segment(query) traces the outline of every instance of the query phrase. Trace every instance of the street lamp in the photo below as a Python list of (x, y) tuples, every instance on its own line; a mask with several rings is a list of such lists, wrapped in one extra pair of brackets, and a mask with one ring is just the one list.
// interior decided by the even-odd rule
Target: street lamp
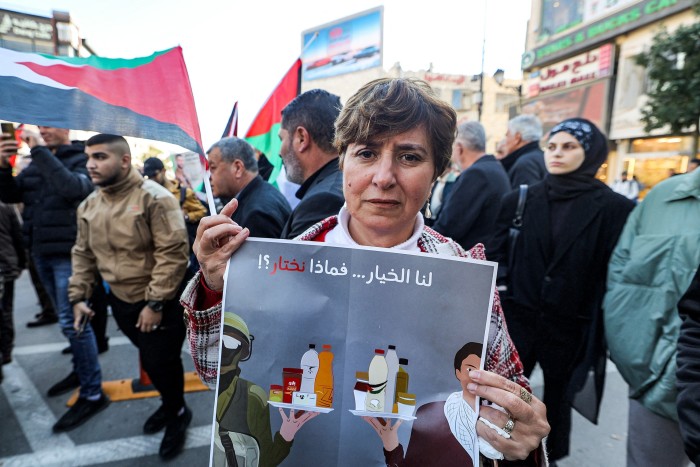
[(498, 68), (493, 76), (494, 79), (499, 86), (514, 90), (518, 93), (518, 110), (520, 111), (522, 107), (522, 84), (515, 86), (503, 85), (505, 77), (504, 76), (504, 70)]

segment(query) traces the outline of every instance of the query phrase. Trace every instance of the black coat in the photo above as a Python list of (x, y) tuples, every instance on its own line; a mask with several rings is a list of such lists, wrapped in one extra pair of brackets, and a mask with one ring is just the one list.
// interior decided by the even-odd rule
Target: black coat
[[(510, 333), (517, 348), (524, 353), (535, 345), (543, 353), (549, 353), (556, 361), (552, 364), (554, 371), (571, 379), (571, 392), (577, 392), (591, 368), (596, 371), (599, 396), (602, 392), (602, 380), (604, 376), (605, 348), (602, 320), (602, 301), (605, 293), (608, 262), (629, 213), (635, 204), (609, 189), (600, 189), (584, 193), (572, 201), (571, 214), (567, 220), (561, 238), (557, 239), (557, 250), (552, 252), (550, 208), (545, 181), (529, 187), (520, 235), (517, 242), (507, 282), (508, 291), (502, 295), (503, 307)], [(499, 268), (508, 265), (508, 232), (515, 214), (519, 191), (514, 191), (504, 197), (496, 227), (492, 260), (499, 262)], [(531, 332), (535, 323), (541, 323), (536, 332)], [(590, 418), (597, 418), (597, 405)]]
[(285, 197), (275, 188), (257, 175), (238, 195), (239, 206), (231, 219), (242, 226), (250, 229), (251, 236), (266, 238), (279, 238), (286, 221), (292, 211)]
[(280, 237), (284, 239), (293, 239), (318, 222), (330, 216), (337, 214), (344, 203), (343, 186), (343, 177), (338, 165), (338, 159), (334, 159), (328, 163), (306, 180), (296, 192), (296, 196), (301, 200), (289, 217)]
[(522, 184), (532, 185), (544, 179), (547, 174), (543, 152), (540, 148), (538, 141), (533, 141), (514, 151), (508, 155), (501, 161), (509, 176), (512, 188), (516, 189)]
[(680, 429), (684, 442), (686, 452), (692, 462), (696, 465), (700, 465), (700, 266), (693, 279), (689, 288), (678, 303), (679, 312), (683, 321), (678, 341), (677, 368), (677, 386), (678, 392), (677, 405)]
[(483, 243), (487, 248), (486, 252), (488, 257), (490, 243), (494, 230), (495, 222), (499, 212), (501, 198), (510, 191), (510, 183), (507, 175), (501, 164), (491, 155), (485, 155), (479, 159), (470, 167), (459, 175), (432, 229), (458, 242), (464, 248), (468, 250), (478, 243)]
[(26, 246), (35, 254), (44, 256), (53, 255), (69, 255), (77, 235), (76, 211), (78, 206), (94, 189), (86, 169), (87, 157), (82, 143), (59, 146), (54, 155), (47, 147), (39, 146), (32, 149), (32, 162), (17, 177), (13, 177), (10, 169), (0, 169), (0, 200), (9, 203), (24, 202), (23, 221), (23, 232)]

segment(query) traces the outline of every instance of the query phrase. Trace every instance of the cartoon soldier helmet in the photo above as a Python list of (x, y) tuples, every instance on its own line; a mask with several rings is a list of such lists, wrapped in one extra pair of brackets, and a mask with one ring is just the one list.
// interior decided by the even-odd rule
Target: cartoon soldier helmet
[(241, 348), (241, 356), (240, 361), (244, 361), (250, 358), (254, 336), (249, 333), (249, 330), (244, 320), (237, 314), (230, 312), (224, 312), (224, 317), (223, 344), (227, 349), (234, 350), (238, 350), (239, 345)]

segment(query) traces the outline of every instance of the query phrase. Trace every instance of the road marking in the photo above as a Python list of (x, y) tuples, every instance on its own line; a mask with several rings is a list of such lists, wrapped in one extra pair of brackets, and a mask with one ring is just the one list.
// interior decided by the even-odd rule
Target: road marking
[(52, 426), (56, 423), (56, 419), (52, 411), (44, 401), (40, 394), (23, 369), (15, 362), (4, 366), (5, 381), (0, 387), (5, 394), (25, 436), (33, 451), (46, 450), (52, 451), (57, 450), (71, 450), (76, 446), (66, 434), (55, 435), (52, 431)]
[[(59, 352), (67, 346), (68, 342), (63, 342), (59, 343), (52, 343), (18, 346), (13, 349), (13, 355), (35, 355), (39, 354)], [(130, 344), (131, 346), (131, 341), (125, 336), (109, 337), (109, 347)], [(186, 341), (184, 342), (182, 351), (189, 355), (190, 355), (190, 351)]]
[[(42, 446), (41, 450), (28, 454), (19, 455), (0, 459), (0, 466), (5, 467), (44, 466), (84, 466), (144, 457), (144, 456), (157, 455), (162, 436), (143, 435), (133, 437), (97, 442), (71, 447), (49, 448)], [(211, 426), (201, 426), (188, 429), (186, 442), (184, 449), (196, 448), (210, 445), (211, 437)]]

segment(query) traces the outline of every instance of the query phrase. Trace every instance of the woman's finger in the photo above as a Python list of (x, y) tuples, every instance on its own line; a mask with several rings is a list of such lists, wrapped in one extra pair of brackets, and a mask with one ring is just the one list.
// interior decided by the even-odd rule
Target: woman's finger
[(230, 201), (224, 206), (219, 214), (222, 215), (226, 216), (230, 218), (237, 209), (238, 207), (238, 199), (234, 198)]
[(238, 235), (243, 229), (243, 228), (237, 225), (227, 224), (219, 224), (208, 229), (202, 233), (198, 247), (200, 251), (209, 252), (215, 251), (222, 247), (229, 241), (228, 238)]
[(533, 397), (529, 404), (520, 398), (520, 386), (516, 383), (490, 372), (476, 370), (469, 373), (473, 383), (468, 384), (468, 390), (473, 394), (477, 395), (502, 407), (512, 414), (514, 418), (522, 420), (529, 420), (533, 415), (535, 407), (542, 402)]

